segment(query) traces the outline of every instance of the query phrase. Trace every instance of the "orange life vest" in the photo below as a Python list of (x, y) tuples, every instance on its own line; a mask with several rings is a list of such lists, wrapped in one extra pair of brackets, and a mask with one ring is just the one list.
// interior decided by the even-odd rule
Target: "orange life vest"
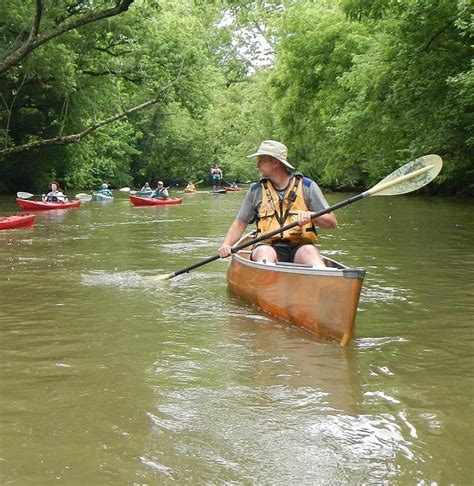
[[(262, 201), (258, 212), (257, 231), (259, 235), (270, 232), (296, 221), (298, 213), (307, 211), (309, 210), (304, 200), (302, 179), (302, 175), (295, 175), (287, 188), (281, 201), (277, 192), (271, 182), (266, 179), (261, 179)], [(268, 241), (273, 241), (281, 239), (289, 240), (294, 243), (315, 243), (318, 239), (315, 227), (312, 221), (303, 227), (298, 225), (290, 229), (271, 237)]]

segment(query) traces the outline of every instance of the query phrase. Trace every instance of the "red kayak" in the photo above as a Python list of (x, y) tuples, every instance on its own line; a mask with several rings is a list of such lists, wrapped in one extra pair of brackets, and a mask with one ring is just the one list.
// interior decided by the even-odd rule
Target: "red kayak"
[(166, 205), (173, 205), (182, 203), (183, 198), (174, 198), (162, 199), (146, 197), (141, 197), (130, 195), (129, 197), (132, 204), (136, 206), (143, 206)]
[(228, 192), (237, 192), (242, 190), (241, 188), (237, 187), (225, 187), (225, 190)]
[(79, 207), (82, 201), (77, 200), (65, 202), (46, 202), (40, 201), (28, 200), (17, 198), (16, 201), (19, 206), (24, 210), (49, 210), (66, 209), (70, 208)]
[(20, 215), (5, 217), (0, 217), (0, 230), (9, 229), (29, 227), (33, 225), (35, 217), (35, 215), (24, 214), (26, 215)]

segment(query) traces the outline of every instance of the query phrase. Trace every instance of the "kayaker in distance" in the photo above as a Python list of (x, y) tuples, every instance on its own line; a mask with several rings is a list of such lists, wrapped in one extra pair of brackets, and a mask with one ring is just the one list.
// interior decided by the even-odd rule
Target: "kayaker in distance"
[(108, 184), (104, 182), (105, 183), (102, 183), (101, 187), (97, 192), (105, 196), (112, 196), (113, 194), (112, 190), (109, 189)]
[(223, 176), (223, 172), (222, 171), (217, 164), (213, 164), (215, 165), (211, 168), (211, 174), (213, 189), (214, 190), (218, 189), (220, 187), (220, 183)]
[(145, 183), (142, 187), (140, 191), (141, 192), (152, 192), (152, 190), (148, 182), (145, 182)]
[(51, 184), (51, 191), (44, 195), (42, 197), (43, 202), (67, 202), (67, 199), (61, 191), (59, 183), (57, 181), (53, 181)]
[(196, 191), (196, 186), (190, 180), (187, 185), (185, 189), (186, 192), (192, 192)]
[(152, 192), (151, 197), (154, 198), (163, 199), (167, 199), (169, 198), (169, 194), (167, 188), (164, 187), (164, 185), (162, 181), (158, 181), (156, 189)]
[[(220, 257), (225, 258), (231, 254), (231, 248), (239, 239), (250, 222), (257, 221), (257, 236), (272, 231), (297, 220), (298, 225), (265, 241), (257, 243), (252, 249), (252, 261), (271, 263), (278, 261), (301, 263), (316, 266), (325, 266), (316, 246), (317, 238), (316, 229), (310, 216), (311, 212), (317, 212), (329, 207), (318, 185), (312, 180), (297, 172), (287, 160), (287, 147), (278, 141), (264, 140), (256, 152), (246, 157), (250, 158), (257, 157), (257, 168), (260, 174), (260, 181), (252, 185), (247, 193), (237, 216), (231, 225), (219, 250)], [(316, 218), (316, 224), (323, 229), (335, 228), (337, 224), (336, 215), (332, 212)]]

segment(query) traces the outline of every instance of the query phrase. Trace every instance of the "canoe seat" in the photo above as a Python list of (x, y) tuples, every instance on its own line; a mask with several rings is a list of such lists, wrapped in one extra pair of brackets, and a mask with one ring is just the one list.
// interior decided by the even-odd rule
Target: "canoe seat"
[(296, 263), (284, 262), (280, 262), (278, 261), (274, 263), (279, 266), (283, 266), (298, 267), (313, 268), (313, 266), (309, 264)]

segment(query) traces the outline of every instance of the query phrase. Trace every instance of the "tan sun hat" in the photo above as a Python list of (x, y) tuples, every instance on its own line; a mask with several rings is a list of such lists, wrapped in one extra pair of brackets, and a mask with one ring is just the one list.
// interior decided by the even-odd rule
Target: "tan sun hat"
[(288, 151), (287, 147), (283, 144), (277, 141), (271, 140), (264, 140), (256, 152), (246, 157), (249, 158), (256, 157), (260, 155), (269, 155), (274, 157), (277, 159), (288, 168), (294, 170), (295, 168), (286, 160)]

